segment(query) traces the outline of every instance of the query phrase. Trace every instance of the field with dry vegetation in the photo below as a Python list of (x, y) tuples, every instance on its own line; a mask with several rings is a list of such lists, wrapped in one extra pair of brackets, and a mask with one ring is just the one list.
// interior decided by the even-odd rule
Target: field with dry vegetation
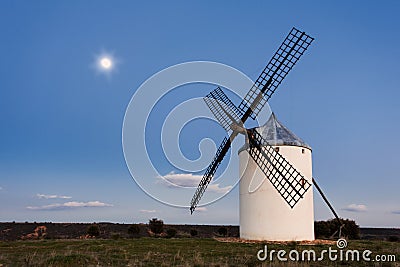
[[(382, 254), (386, 255), (395, 254), (397, 262), (390, 262), (380, 263), (374, 262), (338, 261), (333, 263), (326, 259), (322, 261), (280, 262), (275, 258), (273, 262), (267, 260), (262, 262), (257, 259), (257, 252), (264, 247), (265, 243), (224, 242), (210, 238), (146, 238), (116, 239), (58, 240), (32, 240), (4, 241), (0, 242), (0, 266), (138, 266), (399, 266), (400, 256), (399, 242), (376, 241), (349, 241), (347, 249), (357, 249), (361, 251), (367, 249), (372, 251), (373, 255)], [(294, 249), (299, 251), (313, 249), (318, 253), (330, 246), (336, 250), (336, 246), (327, 244), (305, 245), (294, 242), (283, 244), (272, 243), (266, 244), (269, 251), (283, 249), (287, 251)]]

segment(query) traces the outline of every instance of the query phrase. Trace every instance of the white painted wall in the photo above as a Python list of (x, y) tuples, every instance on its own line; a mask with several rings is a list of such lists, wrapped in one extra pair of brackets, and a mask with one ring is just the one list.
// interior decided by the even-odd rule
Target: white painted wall
[[(240, 166), (239, 164), (241, 178), (240, 183), (240, 237), (244, 239), (257, 240), (291, 241), (310, 240), (314, 240), (314, 220), (313, 197), (313, 187), (309, 188), (302, 199), (292, 209), (281, 196), (266, 177), (254, 161), (249, 155), (247, 151), (245, 149), (239, 153)], [(312, 154), (310, 149), (294, 146), (278, 146), (280, 154), (284, 156), (307, 180), (312, 185)], [(301, 152), (304, 148), (304, 154)], [(260, 183), (262, 185), (257, 188)]]

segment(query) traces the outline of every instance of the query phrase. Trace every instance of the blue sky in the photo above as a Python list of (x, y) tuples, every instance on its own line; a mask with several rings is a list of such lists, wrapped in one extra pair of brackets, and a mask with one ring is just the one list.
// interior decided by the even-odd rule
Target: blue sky
[[(130, 100), (139, 86), (152, 75), (170, 66), (189, 61), (202, 60), (220, 62), (238, 69), (253, 79), (257, 77), (289, 30), (294, 26), (312, 35), (316, 40), (270, 100), (271, 108), (285, 125), (313, 147), (313, 171), (320, 184), (342, 217), (355, 219), (361, 226), (400, 227), (399, 161), (400, 138), (400, 113), (399, 98), (400, 70), (398, 66), (400, 39), (398, 34), (400, 5), (397, 1), (357, 1), (245, 2), (230, 4), (205, 1), (190, 4), (185, 1), (136, 3), (132, 1), (109, 2), (105, 1), (2, 1), (0, 5), (0, 50), (2, 54), (0, 66), (0, 221), (82, 221), (145, 222), (152, 217), (158, 217), (169, 223), (238, 224), (238, 188), (221, 200), (192, 216), (186, 210), (163, 205), (145, 194), (132, 179), (124, 160), (121, 137), (124, 114)], [(93, 65), (102, 53), (111, 54), (116, 60), (116, 67), (110, 75), (99, 73)], [(196, 86), (196, 93), (163, 99), (164, 107), (173, 106), (177, 101), (205, 95), (212, 87)], [(331, 213), (317, 195), (315, 201), (316, 220), (331, 218)], [(197, 158), (197, 150), (192, 149), (193, 139), (182, 137), (182, 147), (188, 157)], [(167, 174), (168, 165), (154, 148), (156, 159)], [(214, 123), (217, 144), (224, 133)], [(196, 133), (195, 139), (203, 137), (203, 133), (192, 129), (189, 133)], [(158, 142), (157, 135), (148, 137), (151, 142)]]

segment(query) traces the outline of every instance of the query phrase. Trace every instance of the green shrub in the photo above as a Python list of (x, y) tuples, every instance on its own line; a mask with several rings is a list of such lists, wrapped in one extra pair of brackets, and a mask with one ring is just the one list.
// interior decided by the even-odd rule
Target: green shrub
[(93, 224), (89, 226), (87, 230), (87, 234), (91, 236), (98, 237), (100, 234), (100, 229), (98, 225), (97, 224)]
[(137, 236), (140, 232), (140, 227), (138, 225), (134, 224), (133, 224), (129, 226), (128, 229), (128, 234), (131, 236)]
[(218, 230), (218, 234), (225, 237), (226, 235), (227, 237), (227, 232), (228, 232), (226, 227), (220, 227)]
[[(336, 219), (329, 219), (331, 220), (323, 221), (318, 221), (314, 222), (314, 226), (315, 236), (317, 238), (329, 238), (338, 230), (340, 226)], [(341, 219), (341, 222), (345, 225), (342, 229), (342, 235), (350, 239), (359, 239), (360, 237), (360, 232), (359, 227), (355, 222), (354, 220), (345, 219)], [(336, 232), (335, 237), (339, 236)]]
[(344, 221), (342, 218), (342, 224), (343, 222), (344, 226), (342, 230), (343, 235), (350, 239), (360, 239), (360, 231), (359, 227), (354, 220), (345, 219)]
[(163, 231), (164, 224), (163, 221), (156, 218), (152, 218), (154, 219), (149, 220), (149, 227), (151, 231), (155, 234), (161, 234)]
[(175, 237), (177, 233), (176, 229), (170, 228), (171, 229), (167, 229), (166, 234), (167, 232), (167, 237), (170, 238)]
[(193, 237), (198, 235), (198, 231), (194, 229), (191, 229), (190, 231), (190, 235)]
[(326, 221), (316, 221), (315, 223), (314, 221), (314, 225), (315, 237), (318, 238), (328, 238), (332, 235), (329, 223)]

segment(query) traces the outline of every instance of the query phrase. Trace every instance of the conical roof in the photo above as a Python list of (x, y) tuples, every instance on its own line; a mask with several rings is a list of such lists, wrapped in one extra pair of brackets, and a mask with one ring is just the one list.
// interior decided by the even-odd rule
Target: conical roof
[[(311, 147), (287, 128), (279, 121), (277, 120), (276, 116), (273, 112), (267, 122), (263, 125), (255, 128), (264, 138), (268, 143), (270, 145), (275, 146), (279, 146), (283, 145), (304, 147), (310, 149)], [(243, 150), (248, 148), (248, 144), (244, 144), (246, 145), (240, 149), (239, 152)]]

